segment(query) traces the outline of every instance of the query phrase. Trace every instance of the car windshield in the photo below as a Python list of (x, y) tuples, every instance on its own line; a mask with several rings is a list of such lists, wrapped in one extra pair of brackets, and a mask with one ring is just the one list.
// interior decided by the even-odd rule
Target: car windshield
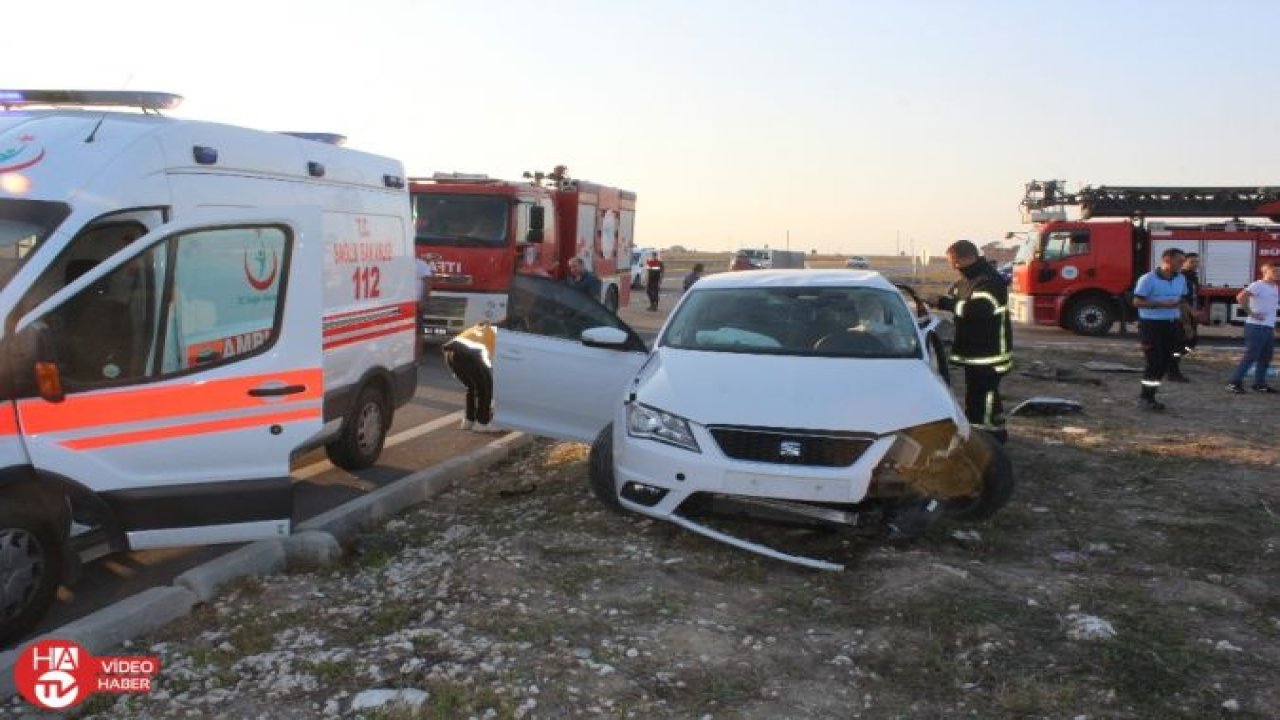
[(786, 355), (870, 358), (904, 358), (921, 356), (916, 324), (899, 293), (870, 287), (770, 287), (702, 289), (695, 288), (687, 299), (681, 303), (660, 340), (659, 346), (701, 351)]
[(417, 244), (428, 246), (503, 247), (507, 245), (509, 204), (506, 198), (488, 195), (449, 195), (422, 193), (414, 193), (413, 205)]
[(0, 287), (6, 284), (17, 272), (26, 259), (52, 232), (69, 214), (70, 208), (63, 203), (18, 199), (0, 199)]

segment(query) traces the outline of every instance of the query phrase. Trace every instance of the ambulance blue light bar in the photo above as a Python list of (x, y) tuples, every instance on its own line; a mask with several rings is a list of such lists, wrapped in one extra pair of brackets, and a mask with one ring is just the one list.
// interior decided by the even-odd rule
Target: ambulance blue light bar
[(70, 106), (75, 107), (130, 107), (148, 111), (173, 110), (181, 104), (183, 97), (172, 93), (137, 91), (65, 90), (46, 90), (0, 89), (0, 105), (6, 109), (37, 106), (54, 107)]

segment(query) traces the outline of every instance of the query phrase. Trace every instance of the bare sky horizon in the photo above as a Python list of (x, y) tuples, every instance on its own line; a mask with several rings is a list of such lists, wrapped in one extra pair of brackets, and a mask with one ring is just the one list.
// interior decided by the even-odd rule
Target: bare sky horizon
[(2, 86), (165, 90), (188, 98), (175, 115), (270, 129), (328, 131), (348, 135), (349, 146), (400, 158), (411, 174), (465, 170), (516, 180), (522, 172), (566, 164), (572, 175), (637, 191), (637, 244), (718, 250), (765, 245), (823, 252), (882, 254), (913, 246), (936, 254), (958, 237), (986, 243), (1022, 228), (1017, 205), (1027, 180), (1061, 178), (1076, 184), (1280, 185), (1280, 146), (1266, 140), (1280, 116), (1280, 103), (1269, 92), (1280, 58), (1268, 31), (1280, 25), (1280, 3), (1255, 1), (1118, 3), (1083, 0), (1071, 3), (804, 0), (793, 3), (657, 0), (641, 3), (368, 0), (355, 4), (318, 0), (303, 5), (231, 0), (195, 11), (152, 0), (57, 0), (21, 10), (5, 44)]

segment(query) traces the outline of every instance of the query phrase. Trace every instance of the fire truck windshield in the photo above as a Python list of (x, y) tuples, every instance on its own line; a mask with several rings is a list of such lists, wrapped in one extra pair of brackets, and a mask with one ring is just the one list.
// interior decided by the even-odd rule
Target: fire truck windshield
[(0, 286), (7, 284), (30, 255), (70, 213), (70, 207), (63, 203), (18, 199), (0, 198)]
[(413, 201), (417, 244), (431, 246), (474, 247), (503, 247), (507, 245), (510, 206), (508, 198), (490, 195), (466, 195), (417, 193)]

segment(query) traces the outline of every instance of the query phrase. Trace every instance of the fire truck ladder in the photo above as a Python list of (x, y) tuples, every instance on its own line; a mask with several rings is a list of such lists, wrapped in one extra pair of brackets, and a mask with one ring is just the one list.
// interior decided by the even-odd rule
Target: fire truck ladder
[(1025, 213), (1074, 205), (1080, 207), (1082, 219), (1101, 217), (1124, 217), (1128, 218), (1161, 217), (1175, 218), (1264, 217), (1280, 222), (1280, 187), (1167, 187), (1087, 186), (1074, 193), (1066, 192), (1064, 180), (1027, 182), (1024, 198), (1020, 204)]

